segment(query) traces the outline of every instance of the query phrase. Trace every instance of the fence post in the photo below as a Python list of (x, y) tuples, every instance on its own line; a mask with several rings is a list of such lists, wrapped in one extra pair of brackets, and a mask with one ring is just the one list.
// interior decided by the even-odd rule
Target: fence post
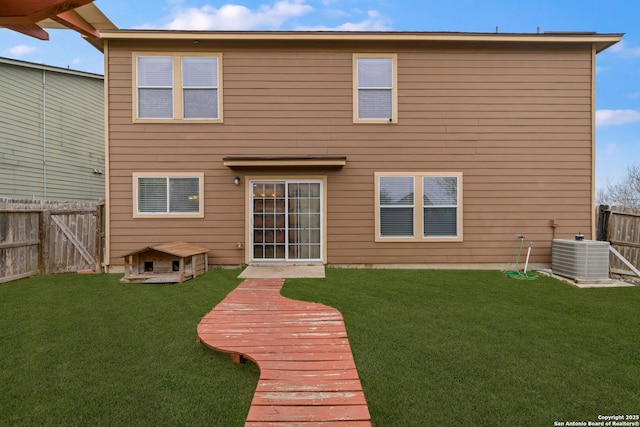
[(609, 241), (610, 235), (609, 228), (609, 222), (611, 210), (610, 206), (606, 205), (599, 205), (598, 210), (597, 238), (598, 241)]
[(40, 255), (40, 261), (41, 265), (40, 270), (40, 274), (47, 274), (50, 272), (49, 259), (50, 223), (50, 211), (44, 208), (41, 212), (40, 231)]
[(96, 231), (95, 236), (96, 246), (94, 260), (95, 258), (95, 273), (102, 273), (103, 271), (102, 265), (103, 259), (102, 237), (103, 233), (104, 209), (104, 204), (100, 203), (95, 206), (96, 224)]

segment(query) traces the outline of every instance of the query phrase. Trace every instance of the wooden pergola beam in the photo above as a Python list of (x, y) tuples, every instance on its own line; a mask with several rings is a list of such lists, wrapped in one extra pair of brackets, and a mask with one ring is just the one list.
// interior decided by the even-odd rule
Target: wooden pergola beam
[(51, 17), (51, 19), (86, 36), (92, 38), (98, 39), (100, 36), (97, 30), (94, 28), (85, 20), (74, 10), (70, 10)]
[(42, 40), (49, 40), (49, 34), (43, 29), (39, 25), (27, 23), (23, 24), (3, 24), (0, 22), (1, 26), (14, 31), (36, 38)]
[(93, 38), (99, 38), (99, 34), (96, 29), (79, 15), (74, 9), (91, 3), (95, 0), (10, 0), (0, 5), (0, 26), (33, 37), (43, 40), (49, 40), (49, 35), (38, 23), (47, 19), (53, 20), (86, 36)]

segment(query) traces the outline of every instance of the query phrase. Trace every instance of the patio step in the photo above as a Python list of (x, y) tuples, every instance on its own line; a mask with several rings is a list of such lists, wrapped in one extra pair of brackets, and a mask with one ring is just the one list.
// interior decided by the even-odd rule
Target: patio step
[(249, 427), (281, 426), (286, 425), (307, 426), (351, 426), (360, 427), (371, 426), (370, 416), (349, 343), (342, 315), (335, 309), (321, 304), (292, 300), (281, 296), (280, 292), (285, 279), (248, 279), (243, 282), (202, 319), (198, 327), (198, 338), (200, 342), (217, 351), (231, 354), (233, 362), (239, 363), (246, 359), (253, 360), (260, 369), (260, 378), (245, 425)]

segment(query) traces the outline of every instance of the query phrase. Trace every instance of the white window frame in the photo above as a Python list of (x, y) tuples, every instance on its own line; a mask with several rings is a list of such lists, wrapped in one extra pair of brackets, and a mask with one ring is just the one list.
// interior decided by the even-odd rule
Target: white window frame
[[(398, 123), (398, 102), (397, 77), (398, 73), (397, 68), (397, 54), (366, 54), (358, 53), (353, 55), (353, 123), (386, 124), (390, 123), (394, 124)], [(389, 59), (392, 63), (392, 87), (376, 88), (369, 87), (361, 88), (358, 80), (358, 68), (360, 59), (377, 59)], [(385, 89), (391, 91), (391, 117), (387, 118), (374, 118), (368, 119), (359, 117), (359, 91), (370, 89)]]
[[(463, 242), (463, 176), (462, 172), (374, 172), (375, 184), (375, 242)], [(381, 223), (380, 185), (381, 177), (412, 177), (414, 183), (413, 226), (414, 224), (413, 236), (402, 237), (402, 236), (385, 237), (381, 236)], [(457, 232), (457, 236), (424, 236), (424, 204), (423, 191), (424, 177), (457, 177), (457, 203), (456, 208)], [(448, 205), (445, 207), (454, 207)]]
[[(133, 198), (133, 218), (204, 218), (204, 173), (182, 172), (135, 172), (132, 174)], [(198, 211), (192, 213), (178, 212), (174, 213), (169, 211), (169, 207), (166, 212), (140, 212), (138, 204), (139, 186), (139, 178), (162, 178), (167, 179), (167, 185), (172, 178), (198, 178)], [(167, 197), (167, 204), (169, 204), (169, 197)]]
[[(133, 70), (132, 74), (133, 104), (132, 112), (133, 116), (133, 121), (139, 123), (163, 123), (178, 122), (201, 123), (223, 123), (223, 76), (222, 53), (214, 53), (188, 52), (184, 53), (172, 52), (132, 52), (132, 64)], [(155, 118), (139, 117), (137, 66), (139, 57), (150, 57), (153, 56), (168, 57), (172, 58), (173, 84), (171, 88), (172, 92), (173, 114), (171, 118)], [(209, 89), (217, 89), (217, 95), (218, 117), (214, 118), (184, 118), (184, 94), (182, 66), (182, 62), (183, 58), (203, 58), (201, 57), (217, 58), (217, 85), (213, 87), (206, 87)], [(186, 89), (193, 89), (191, 86)]]

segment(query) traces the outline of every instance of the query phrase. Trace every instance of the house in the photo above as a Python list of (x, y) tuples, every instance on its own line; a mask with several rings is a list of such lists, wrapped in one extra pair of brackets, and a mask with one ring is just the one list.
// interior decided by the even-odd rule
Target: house
[(77, 201), (96, 201), (105, 197), (104, 169), (104, 83), (102, 75), (55, 67), (0, 57), (0, 151), (0, 198)]
[(122, 270), (122, 256), (143, 245), (183, 240), (208, 248), (209, 263), (220, 265), (274, 262), (307, 262), (359, 266), (385, 265), (494, 268), (514, 263), (522, 234), (533, 243), (530, 265), (550, 265), (552, 239), (594, 234), (594, 173), (595, 55), (621, 40), (622, 34), (570, 33), (508, 34), (397, 32), (224, 32), (119, 30), (100, 32), (106, 61), (107, 263), (111, 271)]

